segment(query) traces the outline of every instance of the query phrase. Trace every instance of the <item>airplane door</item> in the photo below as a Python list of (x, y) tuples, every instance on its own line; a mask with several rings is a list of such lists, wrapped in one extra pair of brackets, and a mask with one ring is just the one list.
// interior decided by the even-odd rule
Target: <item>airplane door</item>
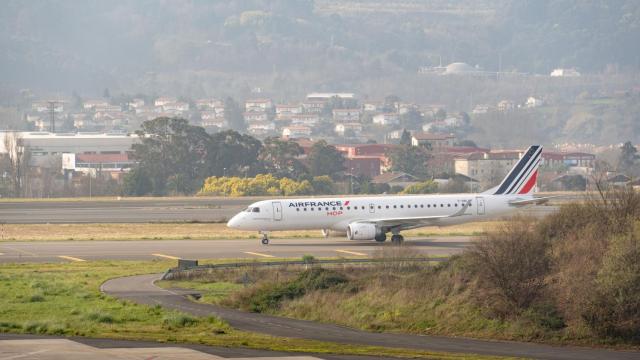
[(478, 197), (476, 198), (477, 206), (477, 215), (484, 215), (485, 213), (485, 205), (484, 198), (482, 197)]
[(374, 204), (369, 204), (369, 209), (370, 213), (375, 213), (375, 208)]
[(278, 221), (282, 220), (282, 206), (281, 202), (277, 201), (276, 202), (272, 202), (273, 210), (273, 220)]

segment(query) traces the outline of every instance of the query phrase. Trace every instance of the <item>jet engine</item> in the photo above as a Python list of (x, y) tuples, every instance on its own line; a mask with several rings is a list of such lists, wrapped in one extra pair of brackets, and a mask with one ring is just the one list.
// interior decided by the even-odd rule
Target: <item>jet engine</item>
[(353, 223), (348, 225), (347, 232), (347, 238), (350, 240), (371, 240), (375, 238), (377, 234), (382, 232), (374, 224), (364, 223)]

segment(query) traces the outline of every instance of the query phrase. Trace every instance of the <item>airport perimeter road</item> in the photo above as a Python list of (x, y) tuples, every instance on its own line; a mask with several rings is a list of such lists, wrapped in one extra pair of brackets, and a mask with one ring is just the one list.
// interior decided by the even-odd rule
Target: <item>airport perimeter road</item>
[[(206, 259), (239, 258), (251, 259), (266, 258), (299, 258), (308, 254), (318, 257), (365, 257), (373, 255), (382, 245), (373, 241), (350, 241), (343, 238), (301, 238), (299, 239), (272, 239), (268, 246), (261, 245), (259, 239), (207, 240), (153, 240), (131, 241), (70, 241), (20, 242), (0, 242), (0, 262), (36, 262), (69, 261), (123, 260), (176, 259)], [(431, 256), (444, 255), (461, 252), (471, 239), (463, 236), (410, 239), (405, 243)]]
[(226, 220), (257, 199), (253, 198), (188, 197), (190, 198), (152, 198), (146, 199), (96, 200), (61, 201), (52, 200), (42, 201), (0, 201), (0, 223), (125, 223), (199, 221), (203, 222), (222, 221)]
[[(55, 200), (39, 201), (0, 201), (0, 223), (21, 223), (25, 224), (42, 223), (128, 223), (163, 222), (190, 222), (197, 221), (202, 222), (225, 221), (251, 203), (263, 198), (244, 197), (240, 198), (206, 197), (184, 197), (182, 198), (156, 198), (142, 199), (100, 200), (60, 201)], [(556, 210), (556, 206), (539, 206), (522, 209), (523, 213), (535, 216), (543, 216)]]
[(257, 332), (278, 336), (300, 338), (334, 342), (402, 348), (410, 348), (449, 352), (466, 353), (546, 359), (578, 360), (623, 359), (640, 359), (640, 352), (628, 352), (572, 347), (560, 347), (528, 343), (478, 340), (474, 339), (382, 333), (372, 333), (334, 325), (279, 317), (253, 313), (248, 313), (213, 305), (194, 302), (176, 292), (162, 289), (155, 286), (153, 282), (160, 278), (162, 274), (150, 274), (109, 280), (102, 285), (101, 290), (106, 293), (115, 297), (149, 305), (159, 304), (165, 307), (200, 316), (216, 315), (224, 319), (233, 327), (241, 330)]

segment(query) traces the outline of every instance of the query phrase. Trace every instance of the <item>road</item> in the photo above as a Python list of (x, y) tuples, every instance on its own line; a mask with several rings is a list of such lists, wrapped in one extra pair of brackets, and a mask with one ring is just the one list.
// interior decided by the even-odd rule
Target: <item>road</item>
[(104, 283), (100, 290), (118, 298), (149, 305), (159, 305), (199, 316), (208, 316), (215, 315), (221, 317), (236, 329), (286, 337), (300, 338), (334, 342), (390, 347), (411, 348), (437, 351), (536, 358), (541, 359), (581, 360), (612, 359), (630, 360), (640, 358), (640, 352), (626, 352), (575, 347), (561, 347), (528, 343), (497, 341), (488, 341), (465, 338), (457, 338), (384, 333), (372, 333), (334, 325), (245, 312), (213, 305), (194, 302), (177, 292), (158, 288), (153, 283), (160, 278), (161, 273), (112, 279)]
[[(186, 197), (182, 198), (160, 198), (138, 199), (106, 200), (56, 201), (12, 201), (0, 202), (0, 223), (16, 223), (21, 224), (44, 223), (134, 223), (157, 222), (202, 222), (225, 221), (254, 201), (262, 198), (245, 197), (241, 198), (206, 197)], [(541, 217), (556, 210), (556, 206), (538, 206), (521, 210), (528, 214)]]
[[(308, 254), (317, 257), (334, 257), (371, 256), (383, 246), (373, 241), (350, 241), (343, 238), (301, 238), (299, 239), (272, 239), (270, 244), (266, 246), (260, 244), (258, 239), (210, 240), (152, 240), (130, 241), (59, 241), (29, 242), (0, 242), (0, 262), (29, 262), (122, 260), (178, 259), (207, 259), (240, 258), (252, 259), (278, 257), (299, 258)], [(462, 251), (469, 243), (471, 237), (459, 236), (420, 238), (407, 238), (406, 244), (430, 256), (451, 254)]]

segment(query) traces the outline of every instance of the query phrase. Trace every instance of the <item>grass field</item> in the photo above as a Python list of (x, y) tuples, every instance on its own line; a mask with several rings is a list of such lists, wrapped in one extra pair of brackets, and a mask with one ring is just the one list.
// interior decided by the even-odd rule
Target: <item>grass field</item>
[[(218, 239), (248, 239), (259, 238), (259, 234), (255, 232), (248, 232), (227, 228), (226, 224), (218, 223), (119, 223), (115, 224), (0, 224), (0, 241), (58, 241), (75, 240), (79, 241), (96, 240), (148, 240), (187, 239), (201, 240)], [(402, 232), (406, 236), (468, 236), (481, 234), (488, 228), (495, 227), (501, 221), (490, 221), (464, 224), (448, 227), (428, 227)], [(320, 231), (285, 231), (272, 233), (271, 238), (316, 238), (322, 236)]]
[(163, 342), (195, 343), (233, 347), (245, 347), (286, 351), (393, 356), (398, 357), (433, 359), (489, 359), (493, 357), (439, 353), (415, 350), (346, 345), (305, 340), (273, 337), (234, 330), (224, 322), (214, 317), (204, 318), (193, 317), (179, 312), (166, 310), (158, 306), (154, 307), (144, 306), (114, 299), (99, 292), (100, 285), (107, 279), (121, 276), (161, 271), (175, 264), (168, 261), (124, 262), (101, 261), (88, 263), (44, 264), (0, 264), (0, 332), (24, 333), (158, 341)]

